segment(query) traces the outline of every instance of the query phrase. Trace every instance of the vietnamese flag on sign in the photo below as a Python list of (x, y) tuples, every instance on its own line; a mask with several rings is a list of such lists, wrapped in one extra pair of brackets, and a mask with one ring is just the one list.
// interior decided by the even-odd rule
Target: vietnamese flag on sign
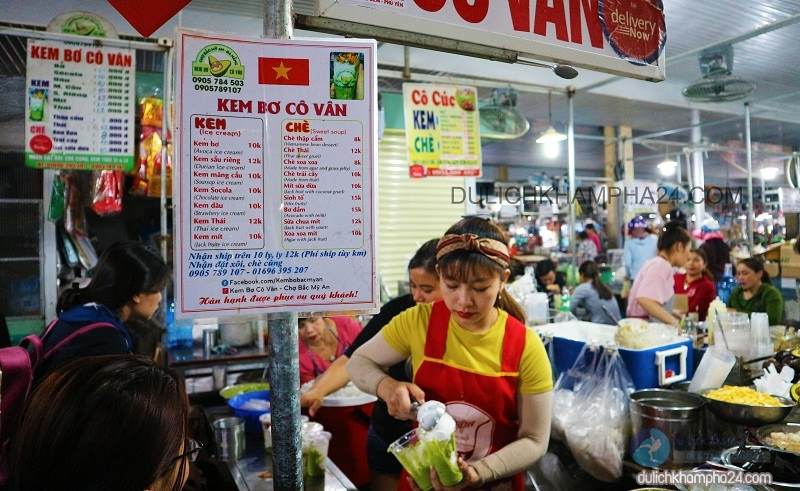
[(259, 84), (280, 85), (301, 85), (306, 86), (310, 84), (309, 79), (309, 59), (281, 58), (267, 58), (259, 57)]

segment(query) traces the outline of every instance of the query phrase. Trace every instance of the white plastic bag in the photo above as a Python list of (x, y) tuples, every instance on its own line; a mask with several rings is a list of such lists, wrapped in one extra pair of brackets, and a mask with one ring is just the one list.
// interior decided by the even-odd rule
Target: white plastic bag
[(617, 350), (605, 348), (599, 356), (592, 376), (587, 377), (574, 393), (574, 406), (570, 412), (564, 429), (567, 444), (580, 467), (599, 481), (614, 482), (622, 476), (623, 460), (630, 431), (629, 409), (630, 395), (635, 389), (634, 385), (625, 365)]
[[(601, 353), (600, 347), (586, 343), (581, 350), (571, 368), (559, 375), (554, 387), (553, 406), (551, 428), (551, 435), (554, 439), (566, 442), (565, 431), (569, 424), (572, 417), (572, 413), (576, 408), (576, 392), (591, 379), (595, 376), (595, 369)], [(553, 367), (555, 354), (551, 353)], [(552, 342), (550, 348), (554, 350)]]

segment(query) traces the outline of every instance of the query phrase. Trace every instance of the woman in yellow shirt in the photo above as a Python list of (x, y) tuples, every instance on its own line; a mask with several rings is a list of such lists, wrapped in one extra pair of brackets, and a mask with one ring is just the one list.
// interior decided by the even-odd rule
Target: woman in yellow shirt
[[(459, 486), (443, 488), (434, 472), (431, 477), (436, 489), (461, 489), (466, 488), (524, 490), (524, 470), (544, 454), (548, 446), (552, 400), (552, 377), (549, 361), (540, 339), (520, 321), (525, 315), (505, 290), (510, 259), (504, 233), (494, 223), (471, 216), (456, 223), (438, 243), (437, 264), (443, 300), (432, 304), (419, 304), (397, 316), (374, 338), (354, 353), (348, 366), (352, 379), (361, 389), (377, 395), (387, 403), (390, 414), (399, 419), (412, 419), (412, 401), (422, 403), (425, 399), (442, 401), (457, 422), (456, 439), (463, 479)], [(407, 358), (411, 358), (414, 382), (400, 382), (387, 375), (382, 369)], [(401, 480), (399, 489), (410, 489), (410, 481)]]

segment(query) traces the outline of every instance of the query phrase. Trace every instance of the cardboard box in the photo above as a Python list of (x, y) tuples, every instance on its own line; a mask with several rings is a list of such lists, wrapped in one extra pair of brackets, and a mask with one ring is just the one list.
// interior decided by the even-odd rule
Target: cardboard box
[(785, 242), (781, 244), (780, 253), (780, 262), (782, 266), (791, 265), (800, 266), (800, 254), (797, 254), (794, 250), (794, 243), (789, 242)]
[(800, 278), (800, 264), (790, 264), (786, 265), (781, 265), (781, 278)]
[(780, 262), (781, 256), (781, 247), (783, 246), (783, 242), (779, 244), (773, 244), (768, 246), (765, 251), (757, 255), (763, 256), (766, 261), (771, 261)]
[(770, 277), (771, 278), (776, 278), (781, 277), (781, 265), (777, 263), (770, 262), (765, 264), (765, 270)]

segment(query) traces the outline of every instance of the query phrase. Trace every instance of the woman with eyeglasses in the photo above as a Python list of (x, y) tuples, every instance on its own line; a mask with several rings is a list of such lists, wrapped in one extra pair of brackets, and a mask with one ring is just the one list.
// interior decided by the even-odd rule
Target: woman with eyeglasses
[(67, 364), (51, 374), (36, 388), (29, 400), (19, 427), (11, 442), (9, 468), (11, 472), (9, 489), (13, 491), (43, 490), (78, 491), (180, 491), (188, 478), (189, 463), (196, 459), (200, 445), (187, 437), (188, 403), (184, 385), (170, 372), (145, 357), (123, 356), (84, 357)]

